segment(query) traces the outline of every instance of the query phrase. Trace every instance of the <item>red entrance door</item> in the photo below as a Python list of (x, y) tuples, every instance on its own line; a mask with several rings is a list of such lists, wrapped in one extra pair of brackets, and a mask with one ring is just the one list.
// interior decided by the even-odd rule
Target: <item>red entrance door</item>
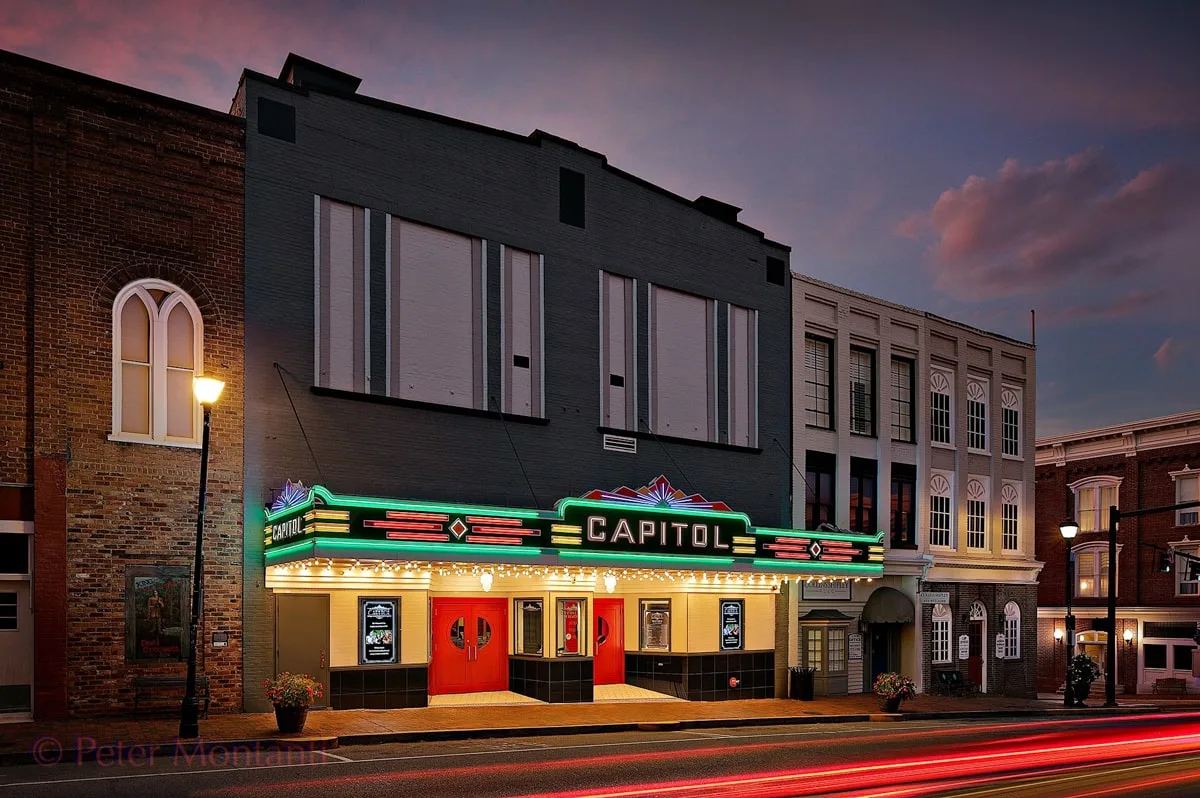
[(977, 689), (983, 690), (983, 666), (984, 646), (983, 621), (971, 621), (969, 628), (968, 673), (968, 677)]
[(507, 603), (505, 599), (436, 599), (432, 599), (432, 659), (430, 671), (430, 694), (440, 694), (508, 690), (507, 621)]
[(624, 599), (597, 599), (593, 601), (595, 620), (594, 671), (594, 683), (598, 685), (624, 683), (625, 679), (623, 634), (624, 630), (623, 611)]

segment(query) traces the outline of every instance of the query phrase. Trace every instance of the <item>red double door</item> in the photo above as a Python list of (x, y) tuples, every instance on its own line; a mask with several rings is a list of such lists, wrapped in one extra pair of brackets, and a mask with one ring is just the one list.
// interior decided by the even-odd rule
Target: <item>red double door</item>
[(508, 690), (507, 600), (503, 599), (442, 599), (434, 598), (432, 602), (432, 654), (429, 689), (430, 695), (443, 694)]
[(597, 685), (625, 683), (623, 599), (597, 599), (593, 601), (595, 638), (594, 643), (594, 683)]

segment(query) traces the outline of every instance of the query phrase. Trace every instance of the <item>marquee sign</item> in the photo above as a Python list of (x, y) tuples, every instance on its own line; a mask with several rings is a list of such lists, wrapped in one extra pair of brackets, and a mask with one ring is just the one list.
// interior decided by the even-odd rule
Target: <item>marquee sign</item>
[(823, 574), (882, 576), (881, 535), (754, 527), (747, 515), (696, 494), (684, 494), (661, 475), (647, 486), (590, 493), (560, 500), (553, 511), (355, 497), (334, 494), (322, 486), (307, 487), (289, 481), (268, 510), (263, 542), (269, 563), (315, 556), (315, 549), (342, 550), (355, 546), (395, 551), (394, 558), (433, 559), (440, 553), (458, 558), (471, 554), (506, 555), (523, 558), (555, 554), (566, 563), (583, 561), (728, 566), (736, 562)]

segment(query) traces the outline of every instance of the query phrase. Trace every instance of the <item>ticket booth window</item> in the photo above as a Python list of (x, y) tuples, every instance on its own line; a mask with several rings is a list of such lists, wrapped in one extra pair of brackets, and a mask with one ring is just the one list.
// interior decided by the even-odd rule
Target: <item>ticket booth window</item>
[(558, 598), (557, 603), (557, 656), (581, 656), (585, 654), (583, 643), (585, 631), (585, 620), (586, 600), (579, 598)]
[(520, 654), (540, 656), (543, 654), (544, 622), (543, 603), (542, 599), (515, 599), (515, 610), (514, 614), (516, 626), (515, 635), (516, 653)]

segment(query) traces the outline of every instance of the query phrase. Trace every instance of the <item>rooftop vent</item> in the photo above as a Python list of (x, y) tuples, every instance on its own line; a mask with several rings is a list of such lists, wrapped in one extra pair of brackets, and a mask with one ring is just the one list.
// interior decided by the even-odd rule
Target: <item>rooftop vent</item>
[(297, 55), (293, 53), (289, 53), (279, 75), (279, 79), (297, 86), (326, 89), (351, 94), (355, 93), (361, 83), (361, 79), (352, 75)]
[(637, 454), (637, 439), (633, 437), (608, 434), (603, 435), (603, 450), (608, 451)]

